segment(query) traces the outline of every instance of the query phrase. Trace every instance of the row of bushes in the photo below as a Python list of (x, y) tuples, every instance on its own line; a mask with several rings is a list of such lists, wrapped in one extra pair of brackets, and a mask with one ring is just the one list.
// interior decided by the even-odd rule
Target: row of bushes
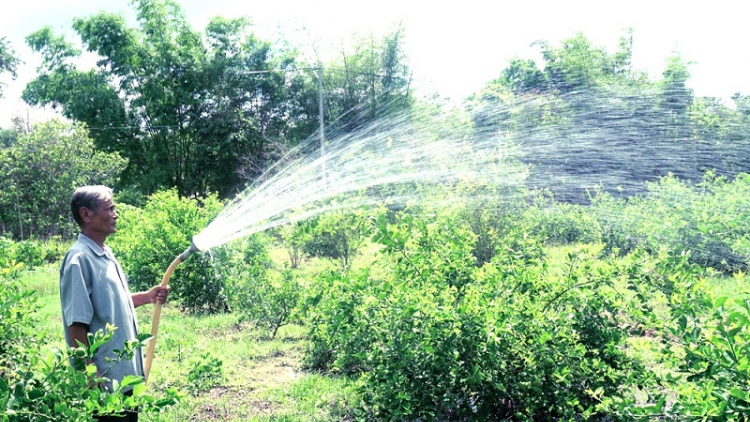
[(35, 240), (31, 239), (17, 242), (4, 236), (0, 236), (0, 266), (7, 268), (13, 267), (18, 263), (22, 263), (26, 269), (30, 269), (41, 266), (46, 264), (59, 262), (69, 245), (58, 238), (52, 238), (45, 241)]
[[(525, 193), (520, 200), (518, 193), (495, 192), (493, 197), (470, 190), (458, 194), (469, 198), (459, 213), (477, 239), (472, 251), (478, 265), (488, 262), (496, 255), (499, 235), (519, 229), (545, 242), (562, 244), (602, 242), (609, 250), (625, 254), (639, 248), (654, 254), (663, 249), (675, 254), (689, 251), (690, 261), (728, 273), (747, 269), (750, 252), (750, 225), (744, 223), (750, 218), (750, 175), (740, 175), (732, 181), (709, 174), (696, 188), (671, 176), (649, 186), (649, 195), (619, 200), (605, 193), (595, 195), (590, 206), (580, 206), (558, 203), (545, 195)], [(221, 210), (223, 204), (215, 197), (205, 198), (198, 202), (178, 197), (175, 190), (155, 193), (142, 208), (119, 204), (118, 232), (109, 242), (128, 273), (132, 289), (142, 290), (160, 282), (163, 273), (176, 255), (190, 245), (192, 236), (200, 232)], [(185, 309), (194, 312), (228, 311), (234, 305), (243, 308), (247, 300), (232, 305), (228, 290), (242, 296), (245, 284), (255, 284), (269, 275), (270, 261), (267, 252), (270, 238), (261, 234), (252, 239), (244, 239), (205, 254), (198, 254), (179, 267), (179, 283), (173, 283), (173, 297)], [(291, 267), (295, 269), (305, 257), (321, 257), (339, 260), (342, 268), (350, 267), (362, 245), (373, 233), (371, 218), (363, 208), (354, 212), (337, 211), (286, 227), (273, 234), (288, 250)], [(23, 262), (28, 268), (59, 261), (69, 243), (59, 240), (14, 242), (0, 236), (0, 263)], [(409, 208), (412, 215), (427, 212), (417, 206)]]
[[(375, 240), (384, 247), (378, 261), (355, 272), (326, 274), (307, 293), (305, 308), (312, 346), (306, 360), (312, 368), (343, 373), (357, 380), (362, 398), (357, 410), (366, 420), (512, 420), (547, 421), (570, 420), (746, 420), (749, 410), (747, 358), (750, 347), (750, 300), (712, 299), (702, 282), (711, 272), (693, 263), (689, 253), (675, 254), (666, 251), (655, 255), (638, 247), (624, 255), (600, 246), (573, 246), (567, 256), (547, 256), (545, 241), (525, 229), (523, 220), (515, 228), (493, 235), (496, 254), (483, 264), (476, 256), (477, 239), (463, 213), (444, 210), (418, 216), (399, 214), (392, 223), (384, 216), (377, 217)], [(645, 362), (630, 351), (629, 337), (646, 335), (655, 343), (656, 357)], [(657, 365), (664, 370), (656, 372), (646, 366)]]
[(523, 213), (521, 219), (530, 225), (530, 230), (544, 239), (553, 243), (602, 242), (611, 250), (627, 253), (638, 248), (656, 253), (663, 248), (675, 254), (690, 251), (690, 261), (728, 274), (747, 270), (750, 253), (750, 186), (750, 174), (740, 174), (732, 180), (707, 173), (703, 181), (696, 185), (671, 177), (666, 177), (655, 183), (648, 184), (648, 194), (634, 197), (617, 199), (606, 193), (600, 193), (592, 196), (592, 206), (576, 206), (556, 203), (548, 198), (541, 197)]

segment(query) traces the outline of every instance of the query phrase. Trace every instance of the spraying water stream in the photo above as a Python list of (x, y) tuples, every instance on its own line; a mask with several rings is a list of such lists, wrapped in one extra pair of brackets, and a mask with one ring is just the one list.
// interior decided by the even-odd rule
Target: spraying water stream
[[(507, 195), (539, 188), (550, 190), (558, 200), (582, 204), (590, 198), (590, 193), (599, 189), (629, 195), (644, 191), (645, 183), (671, 173), (681, 178), (696, 181), (721, 158), (718, 174), (733, 174), (732, 149), (716, 149), (717, 143), (709, 139), (695, 140), (687, 128), (686, 117), (659, 108), (657, 98), (647, 95), (593, 95), (583, 92), (574, 92), (559, 96), (481, 103), (467, 111), (431, 108), (404, 112), (364, 124), (355, 131), (331, 137), (322, 157), (315, 150), (316, 136), (309, 138), (263, 174), (259, 181), (235, 197), (207, 227), (193, 237), (192, 245), (174, 260), (165, 274), (161, 285), (166, 285), (174, 268), (196, 251), (206, 251), (236, 239), (295, 221), (300, 221), (330, 210), (352, 208), (383, 202), (404, 203), (422, 196), (422, 186), (454, 187), (466, 182), (470, 186), (485, 186), (489, 195)], [(152, 361), (160, 312), (157, 305), (146, 363), (146, 375)], [(471, 188), (465, 195), (477, 195)]]
[[(348, 134), (332, 139), (325, 156), (298, 156), (274, 167), (266, 175), (265, 181), (248, 189), (238, 196), (199, 234), (194, 237), (194, 244), (202, 251), (251, 234), (338, 208), (351, 208), (382, 201), (401, 202), (417, 196), (413, 184), (444, 185), (469, 180), (479, 180), (494, 185), (522, 185), (525, 172), (524, 167), (510, 163), (514, 151), (494, 137), (462, 137), (440, 138), (431, 125), (420, 122), (420, 114), (405, 113), (374, 122), (353, 134)], [(299, 148), (290, 154), (296, 155), (303, 148)]]
[(470, 114), (452, 109), (426, 109), (405, 112), (370, 122), (354, 132), (331, 137), (324, 156), (309, 153), (318, 136), (312, 136), (266, 172), (259, 182), (243, 191), (202, 231), (194, 237), (193, 243), (198, 250), (204, 251), (248, 235), (339, 208), (352, 208), (384, 201), (403, 202), (418, 196), (415, 185), (451, 185), (469, 180), (496, 187), (552, 188), (562, 200), (585, 201), (587, 193), (601, 186), (630, 193), (642, 190), (645, 180), (654, 180), (670, 172), (682, 177), (695, 177), (700, 173), (699, 151), (686, 147), (677, 123), (668, 113), (656, 111), (654, 98), (647, 95), (631, 96), (596, 96), (583, 92), (573, 92), (562, 98), (536, 98), (484, 104), (471, 110)]

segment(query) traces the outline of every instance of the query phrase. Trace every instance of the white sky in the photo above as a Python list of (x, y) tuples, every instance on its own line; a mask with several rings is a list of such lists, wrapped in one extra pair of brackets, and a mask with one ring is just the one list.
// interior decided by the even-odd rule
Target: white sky
[[(750, 54), (746, 51), (750, 38), (750, 26), (746, 22), (750, 5), (748, 1), (596, 0), (367, 0), (178, 0), (194, 29), (203, 30), (212, 16), (234, 17), (247, 16), (254, 22), (257, 35), (274, 39), (279, 33), (303, 50), (317, 44), (321, 49), (333, 51), (355, 33), (381, 35), (394, 28), (400, 22), (405, 30), (405, 46), (419, 95), (435, 93), (461, 100), (494, 79), (513, 57), (536, 58), (539, 53), (529, 45), (536, 40), (546, 40), (554, 45), (580, 31), (595, 44), (613, 51), (627, 27), (635, 29), (634, 65), (658, 77), (670, 53), (678, 50), (686, 60), (692, 61), (690, 84), (698, 95), (727, 97), (737, 92), (750, 95)], [(1, 0), (0, 36), (6, 36), (25, 64), (18, 69), (18, 79), (12, 82), (7, 75), (0, 79), (9, 84), (4, 89), (4, 99), (0, 99), (0, 127), (8, 127), (13, 114), (29, 115), (32, 122), (49, 118), (49, 112), (29, 108), (20, 99), (23, 88), (34, 76), (39, 60), (24, 43), (24, 37), (46, 25), (76, 41), (70, 28), (74, 17), (84, 17), (101, 11), (122, 12), (135, 24), (133, 13), (128, 0)]]

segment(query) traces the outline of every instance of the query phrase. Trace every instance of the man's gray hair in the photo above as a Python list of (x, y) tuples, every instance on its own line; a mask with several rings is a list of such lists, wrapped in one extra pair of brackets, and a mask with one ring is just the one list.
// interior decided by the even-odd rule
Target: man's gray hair
[(89, 209), (95, 213), (99, 211), (100, 202), (107, 199), (113, 199), (113, 192), (111, 188), (101, 185), (95, 186), (87, 186), (79, 187), (74, 193), (71, 200), (71, 209), (73, 216), (79, 227), (83, 227), (83, 222), (80, 216), (80, 209), (84, 207)]

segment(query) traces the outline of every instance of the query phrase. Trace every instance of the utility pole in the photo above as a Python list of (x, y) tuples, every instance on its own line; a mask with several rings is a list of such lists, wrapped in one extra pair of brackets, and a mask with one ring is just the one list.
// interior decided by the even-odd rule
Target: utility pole
[(318, 64), (317, 72), (318, 78), (318, 89), (319, 111), (319, 122), (320, 144), (320, 154), (322, 166), (322, 174), (323, 188), (326, 188), (326, 174), (325, 151), (325, 141), (324, 120), (323, 97), (322, 70), (323, 71), (322, 65)]

